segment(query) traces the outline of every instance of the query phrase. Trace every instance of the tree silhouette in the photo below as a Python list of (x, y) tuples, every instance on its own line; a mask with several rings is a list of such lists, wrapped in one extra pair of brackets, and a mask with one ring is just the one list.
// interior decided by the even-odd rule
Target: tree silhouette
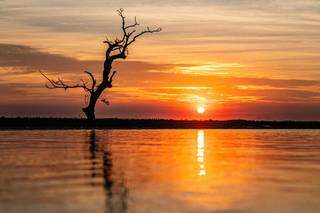
[(61, 88), (65, 90), (75, 88), (82, 88), (85, 92), (89, 94), (90, 98), (88, 103), (86, 107), (82, 108), (82, 110), (86, 116), (89, 121), (95, 121), (95, 106), (97, 101), (105, 89), (112, 87), (113, 78), (116, 73), (112, 68), (113, 62), (120, 59), (125, 59), (128, 54), (128, 50), (129, 46), (135, 42), (138, 38), (146, 34), (160, 32), (161, 28), (150, 29), (149, 27), (142, 31), (138, 31), (137, 28), (139, 25), (136, 18), (134, 19), (134, 23), (130, 24), (126, 24), (126, 18), (124, 15), (124, 11), (121, 7), (117, 12), (121, 19), (121, 24), (122, 36), (120, 39), (116, 38), (112, 40), (107, 39), (102, 43), (106, 44), (105, 59), (102, 72), (102, 79), (99, 84), (96, 79), (92, 73), (88, 71), (83, 71), (90, 77), (91, 85), (81, 79), (81, 83), (75, 84), (67, 84), (59, 78), (56, 80), (51, 79), (42, 72), (39, 72), (50, 82), (45, 85), (48, 89), (52, 89)]

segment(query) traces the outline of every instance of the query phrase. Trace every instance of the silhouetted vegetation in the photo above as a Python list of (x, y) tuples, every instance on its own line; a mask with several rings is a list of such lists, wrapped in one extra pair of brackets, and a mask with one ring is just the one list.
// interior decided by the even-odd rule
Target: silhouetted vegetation
[[(81, 83), (75, 84), (68, 84), (59, 78), (56, 80), (51, 79), (46, 75), (42, 72), (39, 72), (50, 82), (45, 86), (49, 89), (55, 89), (59, 88), (64, 89), (82, 88), (89, 96), (89, 101), (86, 107), (82, 108), (82, 110), (89, 121), (91, 122), (95, 120), (95, 108), (97, 100), (99, 99), (101, 95), (107, 88), (111, 88), (114, 76), (116, 73), (116, 71), (112, 70), (112, 66), (115, 61), (121, 59), (127, 58), (129, 46), (135, 42), (138, 38), (146, 34), (160, 32), (162, 28), (151, 29), (147, 26), (146, 29), (139, 32), (137, 28), (139, 25), (136, 18), (134, 19), (134, 23), (130, 24), (126, 24), (126, 18), (124, 15), (124, 11), (124, 9), (116, 10), (121, 18), (121, 27), (122, 35), (120, 39), (118, 38), (111, 40), (107, 38), (103, 43), (106, 44), (105, 59), (103, 64), (102, 75), (102, 79), (99, 83), (91, 71), (84, 71), (89, 77), (91, 82), (90, 84), (81, 79)], [(101, 100), (105, 103), (109, 104), (109, 102), (105, 100)]]
[(90, 125), (88, 120), (84, 119), (62, 118), (10, 118), (2, 117), (0, 120), (0, 129), (4, 130), (5, 129), (85, 129), (89, 128), (106, 129), (320, 129), (320, 121), (261, 121), (239, 120), (230, 120), (226, 121), (208, 120), (203, 121), (195, 120), (176, 120), (154, 119), (118, 119), (114, 118), (106, 119), (97, 119), (94, 126)]

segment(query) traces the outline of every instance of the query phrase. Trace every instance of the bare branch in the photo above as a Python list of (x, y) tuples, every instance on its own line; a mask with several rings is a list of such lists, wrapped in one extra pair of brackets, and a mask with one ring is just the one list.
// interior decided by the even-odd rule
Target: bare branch
[(147, 33), (156, 33), (161, 31), (163, 29), (159, 28), (158, 28), (151, 30), (148, 26), (147, 29), (137, 34), (133, 37), (131, 41), (128, 42), (127, 46), (128, 46), (134, 42), (135, 42), (137, 38)]
[(128, 25), (123, 28), (126, 30), (130, 28), (133, 28), (140, 25), (139, 24), (137, 21), (137, 19), (135, 16), (135, 18), (134, 22), (135, 20), (134, 24)]
[(145, 34), (149, 33), (153, 33), (160, 32), (162, 28), (151, 29), (148, 27), (144, 30), (138, 33), (137, 32), (137, 28), (140, 24), (138, 22), (136, 17), (135, 16), (134, 23), (126, 25), (126, 18), (124, 14), (124, 9), (120, 8), (117, 12), (121, 19), (121, 29), (123, 34), (121, 39), (116, 38), (112, 41), (110, 41), (107, 37), (104, 43), (107, 43), (109, 47), (107, 49), (105, 59), (106, 57), (105, 63), (104, 70), (107, 70), (104, 73), (104, 77), (108, 77), (110, 73), (110, 66), (105, 66), (111, 64), (113, 60), (118, 59), (125, 59), (127, 55), (129, 46), (136, 41), (137, 38)]
[(118, 14), (122, 19), (123, 22), (122, 22), (124, 26), (125, 22), (125, 16), (123, 15), (124, 9), (123, 8), (119, 8), (121, 9), (117, 10)]
[(92, 81), (91, 90), (93, 92), (95, 88), (96, 84), (96, 80), (91, 72), (87, 71), (83, 71), (90, 76)]
[(106, 43), (110, 46), (112, 46), (112, 42), (109, 40), (107, 36), (106, 35), (106, 40), (103, 41), (103, 43)]
[(106, 105), (110, 105), (110, 102), (108, 100), (104, 99), (103, 99), (100, 101), (106, 104)]
[(115, 72), (114, 70), (111, 76), (108, 81), (111, 83), (112, 83), (114, 75), (116, 74), (116, 70)]
[(92, 92), (90, 88), (88, 88), (85, 82), (81, 79), (82, 83), (83, 84), (77, 84), (69, 85), (65, 83), (64, 83), (62, 79), (58, 78), (58, 80), (54, 80), (47, 77), (43, 72), (39, 71), (41, 75), (45, 77), (48, 80), (50, 84), (45, 84), (46, 88), (50, 89), (54, 89), (61, 88), (67, 90), (67, 89), (78, 88), (83, 88), (85, 91)]

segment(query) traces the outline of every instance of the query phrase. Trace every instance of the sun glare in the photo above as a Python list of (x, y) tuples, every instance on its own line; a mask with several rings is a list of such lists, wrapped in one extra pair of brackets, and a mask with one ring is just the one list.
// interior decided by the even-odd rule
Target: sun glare
[(197, 108), (197, 112), (200, 114), (203, 114), (205, 111), (205, 107), (204, 106), (200, 106)]

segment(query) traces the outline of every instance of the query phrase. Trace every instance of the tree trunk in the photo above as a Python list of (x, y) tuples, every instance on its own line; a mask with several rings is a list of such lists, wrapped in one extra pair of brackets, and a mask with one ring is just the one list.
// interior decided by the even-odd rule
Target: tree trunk
[(95, 112), (94, 107), (88, 107), (90, 106), (83, 108), (82, 109), (86, 116), (89, 122), (90, 121), (94, 121), (95, 119)]
[(90, 101), (87, 107), (83, 108), (82, 109), (86, 116), (89, 123), (89, 124), (93, 124), (93, 123), (95, 120), (95, 106), (98, 98), (99, 98), (95, 93), (91, 93), (90, 97)]
[(90, 99), (89, 103), (87, 107), (83, 108), (82, 109), (86, 116), (88, 121), (89, 125), (93, 125), (95, 120), (95, 106), (97, 101), (102, 93), (107, 87), (108, 86), (104, 84), (106, 83), (103, 83), (99, 85), (96, 91), (91, 93), (90, 95)]

